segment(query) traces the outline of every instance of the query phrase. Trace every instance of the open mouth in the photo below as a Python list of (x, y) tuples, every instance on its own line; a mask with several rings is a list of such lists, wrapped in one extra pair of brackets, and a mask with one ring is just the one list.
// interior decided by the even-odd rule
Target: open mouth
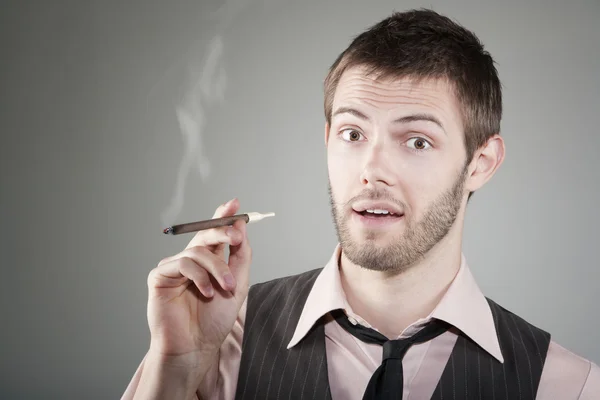
[(402, 214), (398, 214), (384, 210), (365, 210), (360, 212), (354, 211), (358, 214), (364, 217), (371, 218), (398, 218), (402, 216)]

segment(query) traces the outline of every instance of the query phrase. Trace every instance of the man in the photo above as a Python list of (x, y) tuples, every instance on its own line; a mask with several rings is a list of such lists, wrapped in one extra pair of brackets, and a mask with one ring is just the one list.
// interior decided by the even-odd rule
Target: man
[[(478, 288), (461, 249), (465, 211), (470, 195), (490, 180), (504, 160), (504, 142), (499, 135), (502, 106), (500, 83), (491, 57), (471, 32), (433, 11), (415, 10), (390, 16), (356, 38), (334, 63), (325, 82), (325, 131), (332, 212), (339, 243), (326, 267), (248, 287), (251, 250), (244, 224), (198, 233), (181, 253), (165, 259), (149, 274), (148, 317), (152, 343), (122, 398), (270, 399), (274, 398), (349, 399), (516, 399), (600, 399), (600, 367), (557, 345), (548, 334), (485, 297)], [(240, 205), (236, 198), (218, 208), (215, 217), (235, 214)], [(225, 246), (231, 246), (228, 260), (224, 256)]]

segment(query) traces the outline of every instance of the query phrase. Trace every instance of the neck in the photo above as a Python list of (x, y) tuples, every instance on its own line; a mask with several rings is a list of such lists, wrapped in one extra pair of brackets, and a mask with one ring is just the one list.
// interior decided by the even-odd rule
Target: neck
[(395, 338), (403, 332), (407, 327), (420, 319), (428, 316), (435, 308), (449, 287), (460, 267), (461, 257), (461, 244), (460, 235), (450, 233), (432, 249), (417, 263), (394, 275), (384, 272), (367, 270), (353, 263), (347, 259), (343, 251), (340, 260), (340, 275), (343, 289), (352, 310), (387, 337), (391, 339)]

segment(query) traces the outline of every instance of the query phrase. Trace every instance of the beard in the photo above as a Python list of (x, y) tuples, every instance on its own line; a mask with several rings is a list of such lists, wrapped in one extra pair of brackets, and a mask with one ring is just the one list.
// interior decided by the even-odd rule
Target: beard
[(405, 206), (389, 196), (386, 191), (376, 190), (368, 190), (338, 207), (333, 195), (330, 182), (329, 190), (331, 209), (338, 239), (345, 255), (353, 263), (366, 269), (371, 270), (396, 273), (405, 270), (422, 258), (438, 243), (447, 235), (454, 223), (460, 210), (467, 170), (465, 166), (451, 187), (440, 195), (429, 206), (420, 220), (408, 220), (404, 214), (405, 231), (386, 246), (378, 246), (375, 241), (378, 236), (391, 234), (387, 232), (368, 231), (363, 241), (358, 241), (354, 239), (348, 225), (348, 219), (353, 211), (349, 205), (358, 199), (385, 200), (398, 204), (400, 210), (406, 210)]

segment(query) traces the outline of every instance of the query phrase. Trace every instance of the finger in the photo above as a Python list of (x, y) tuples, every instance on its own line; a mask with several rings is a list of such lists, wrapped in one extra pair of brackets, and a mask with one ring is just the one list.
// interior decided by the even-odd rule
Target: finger
[[(218, 218), (235, 215), (239, 208), (239, 202), (237, 198), (235, 198), (223, 204), (217, 208), (212, 218)], [(187, 245), (186, 249), (193, 247), (199, 246), (206, 242), (204, 238), (208, 235), (210, 235), (212, 231), (220, 229), (220, 228), (213, 228), (197, 232)], [(220, 250), (225, 247), (220, 245), (222, 244), (216, 243), (217, 249), (213, 250)], [(226, 228), (221, 229), (225, 232)]]
[(192, 247), (189, 246), (180, 253), (164, 258), (159, 264), (159, 265), (176, 259), (181, 257), (181, 254), (187, 250), (197, 247), (208, 247), (227, 244), (234, 246), (239, 245), (243, 239), (243, 233), (237, 228), (233, 226), (226, 226), (224, 227), (215, 228), (204, 231), (204, 235), (196, 237), (197, 245)]
[(170, 288), (182, 286), (189, 282), (193, 282), (198, 289), (204, 296), (209, 297), (214, 296), (214, 290), (207, 271), (196, 264), (196, 262), (188, 257), (182, 257), (162, 264), (149, 273), (148, 284), (150, 288)]
[(220, 218), (226, 216), (230, 216), (235, 214), (239, 207), (239, 200), (236, 198), (234, 198), (221, 205), (216, 209), (214, 215), (213, 213), (213, 218)]
[(238, 286), (247, 287), (249, 280), (249, 273), (252, 256), (252, 251), (249, 242), (247, 232), (247, 224), (243, 221), (235, 221), (234, 228), (238, 229), (242, 235), (242, 239), (239, 244), (230, 246), (228, 265), (231, 271), (235, 277), (238, 283)]
[(203, 235), (199, 235), (194, 242), (195, 246), (203, 246), (207, 247), (210, 246), (239, 245), (243, 239), (243, 235), (240, 230), (231, 226), (225, 226), (223, 227), (215, 228), (206, 230)]
[(214, 296), (214, 289), (211, 282), (208, 272), (204, 269), (199, 267), (195, 261), (187, 257), (183, 257), (180, 261), (180, 270), (182, 274), (192, 281), (198, 289), (205, 297), (209, 298)]
[(227, 264), (218, 256), (214, 254), (208, 249), (202, 246), (198, 246), (184, 250), (174, 256), (165, 259), (160, 262), (157, 268), (159, 272), (163, 274), (166, 278), (176, 279), (180, 276), (181, 272), (177, 263), (181, 258), (188, 258), (195, 262), (197, 268), (204, 269), (209, 275), (213, 277), (224, 290), (231, 291), (236, 287), (236, 280)]

